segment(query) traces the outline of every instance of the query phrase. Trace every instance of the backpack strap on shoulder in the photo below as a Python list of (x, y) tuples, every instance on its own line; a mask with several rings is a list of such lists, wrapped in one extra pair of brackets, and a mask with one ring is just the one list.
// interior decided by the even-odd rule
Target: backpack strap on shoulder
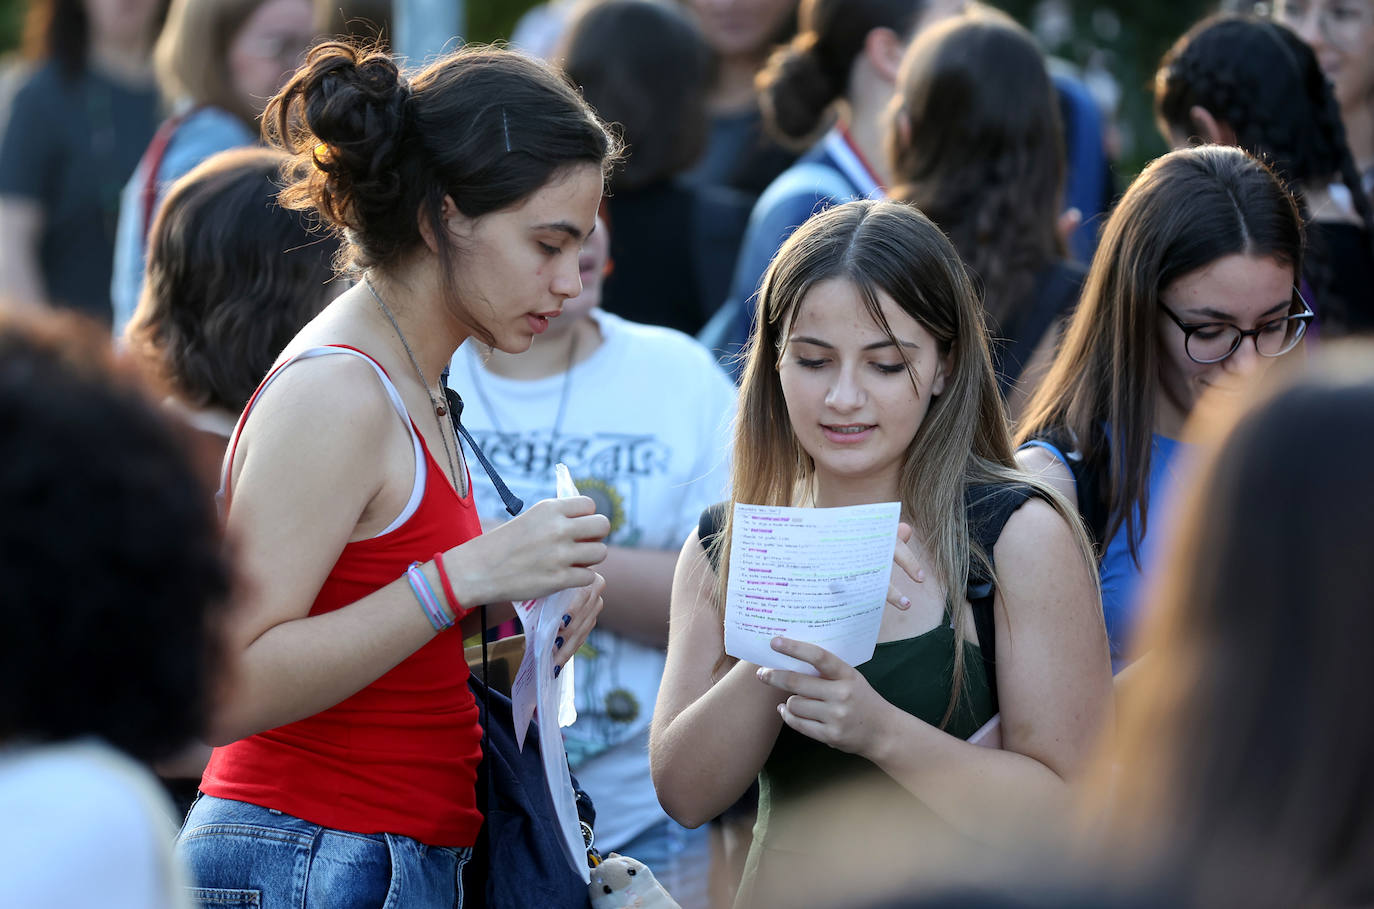
[(986, 566), (975, 559), (971, 560), (965, 595), (971, 606), (982, 660), (992, 696), (994, 712), (998, 709), (995, 660), (996, 644), (994, 612), (995, 580), (992, 573), (994, 549), (1007, 521), (1016, 510), (1035, 494), (1031, 487), (1020, 484), (970, 486), (965, 493), (970, 542), (976, 543), (986, 556)]

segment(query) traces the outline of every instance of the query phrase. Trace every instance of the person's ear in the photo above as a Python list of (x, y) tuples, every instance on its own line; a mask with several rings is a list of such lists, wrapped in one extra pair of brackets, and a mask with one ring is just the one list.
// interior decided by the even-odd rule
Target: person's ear
[[(438, 254), (438, 239), (435, 235), (433, 226), (423, 206), (417, 212), (417, 226), (423, 242), (432, 253)], [(450, 233), (456, 233), (454, 222), (462, 217), (451, 197), (446, 194), (443, 198), (440, 214), (441, 221)]]
[(863, 54), (876, 73), (886, 82), (895, 85), (905, 49), (905, 45), (900, 35), (891, 28), (879, 27), (870, 30), (864, 38)]
[(954, 355), (952, 350), (940, 358), (931, 386), (930, 397), (935, 398), (942, 394), (946, 387), (954, 366)]
[(1236, 132), (1228, 125), (1214, 117), (1210, 111), (1200, 105), (1193, 105), (1189, 110), (1189, 120), (1197, 136), (1208, 143), (1233, 146), (1237, 144)]

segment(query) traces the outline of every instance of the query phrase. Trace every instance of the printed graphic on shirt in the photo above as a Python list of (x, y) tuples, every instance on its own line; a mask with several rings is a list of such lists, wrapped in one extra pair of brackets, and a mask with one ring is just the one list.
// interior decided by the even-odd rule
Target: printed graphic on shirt
[[(645, 543), (641, 500), (646, 489), (660, 490), (673, 465), (671, 449), (654, 435), (603, 432), (586, 435), (565, 433), (554, 436), (545, 430), (526, 433), (472, 429), (473, 436), (502, 478), (527, 504), (554, 495), (554, 464), (565, 462), (579, 491), (596, 501), (597, 510), (612, 522), (608, 543), (621, 546), (662, 545), (656, 541)], [(489, 483), (477, 484), (478, 509), (485, 526), (494, 526), (505, 518), (504, 506)]]

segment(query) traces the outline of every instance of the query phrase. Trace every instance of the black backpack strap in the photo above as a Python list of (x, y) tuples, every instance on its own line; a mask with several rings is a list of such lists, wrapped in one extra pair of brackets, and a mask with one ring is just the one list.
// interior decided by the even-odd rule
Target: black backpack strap
[(720, 569), (718, 552), (712, 547), (716, 538), (723, 529), (726, 519), (728, 502), (720, 502), (712, 505), (703, 510), (699, 518), (698, 531), (700, 543), (707, 556), (713, 571), (718, 574)]
[(982, 659), (992, 697), (994, 713), (998, 708), (995, 664), (996, 646), (994, 611), (995, 587), (992, 569), (994, 547), (1011, 515), (1036, 492), (1030, 487), (1020, 483), (969, 487), (964, 494), (968, 519), (970, 542), (978, 545), (987, 558), (987, 565), (971, 558), (969, 576), (965, 595), (971, 606)]
[(1036, 443), (1042, 443), (1042, 447), (1049, 447), (1069, 469), (1075, 484), (1077, 508), (1092, 541), (1099, 560), (1107, 544), (1105, 538), (1109, 515), (1109, 509), (1106, 501), (1102, 470), (1086, 457), (1073, 433), (1066, 428), (1061, 427), (1038, 434), (1021, 448)]

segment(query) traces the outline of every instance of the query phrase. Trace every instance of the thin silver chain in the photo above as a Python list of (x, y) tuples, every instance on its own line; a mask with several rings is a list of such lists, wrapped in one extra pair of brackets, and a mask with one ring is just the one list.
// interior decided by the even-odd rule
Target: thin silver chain
[[(574, 326), (571, 337), (558, 406), (552, 428), (552, 438), (556, 440), (559, 435), (569, 395), (571, 374), (575, 363), (578, 337)], [(476, 363), (477, 357), (474, 351), (468, 357), (468, 366), (473, 386), (495, 429), (500, 433), (505, 432), (487, 395), (479, 376), (480, 368)]]
[(390, 323), (405, 350), (416, 373), (431, 400), (454, 486), (462, 497), (466, 495), (466, 483), (460, 480), (453, 452), (450, 446), (442, 417), (447, 411), (447, 404), (435, 398), (433, 390), (423, 372), (415, 355), (397, 321), (373, 285), (369, 276), (364, 276), (363, 282), (377, 303), (381, 311)]

